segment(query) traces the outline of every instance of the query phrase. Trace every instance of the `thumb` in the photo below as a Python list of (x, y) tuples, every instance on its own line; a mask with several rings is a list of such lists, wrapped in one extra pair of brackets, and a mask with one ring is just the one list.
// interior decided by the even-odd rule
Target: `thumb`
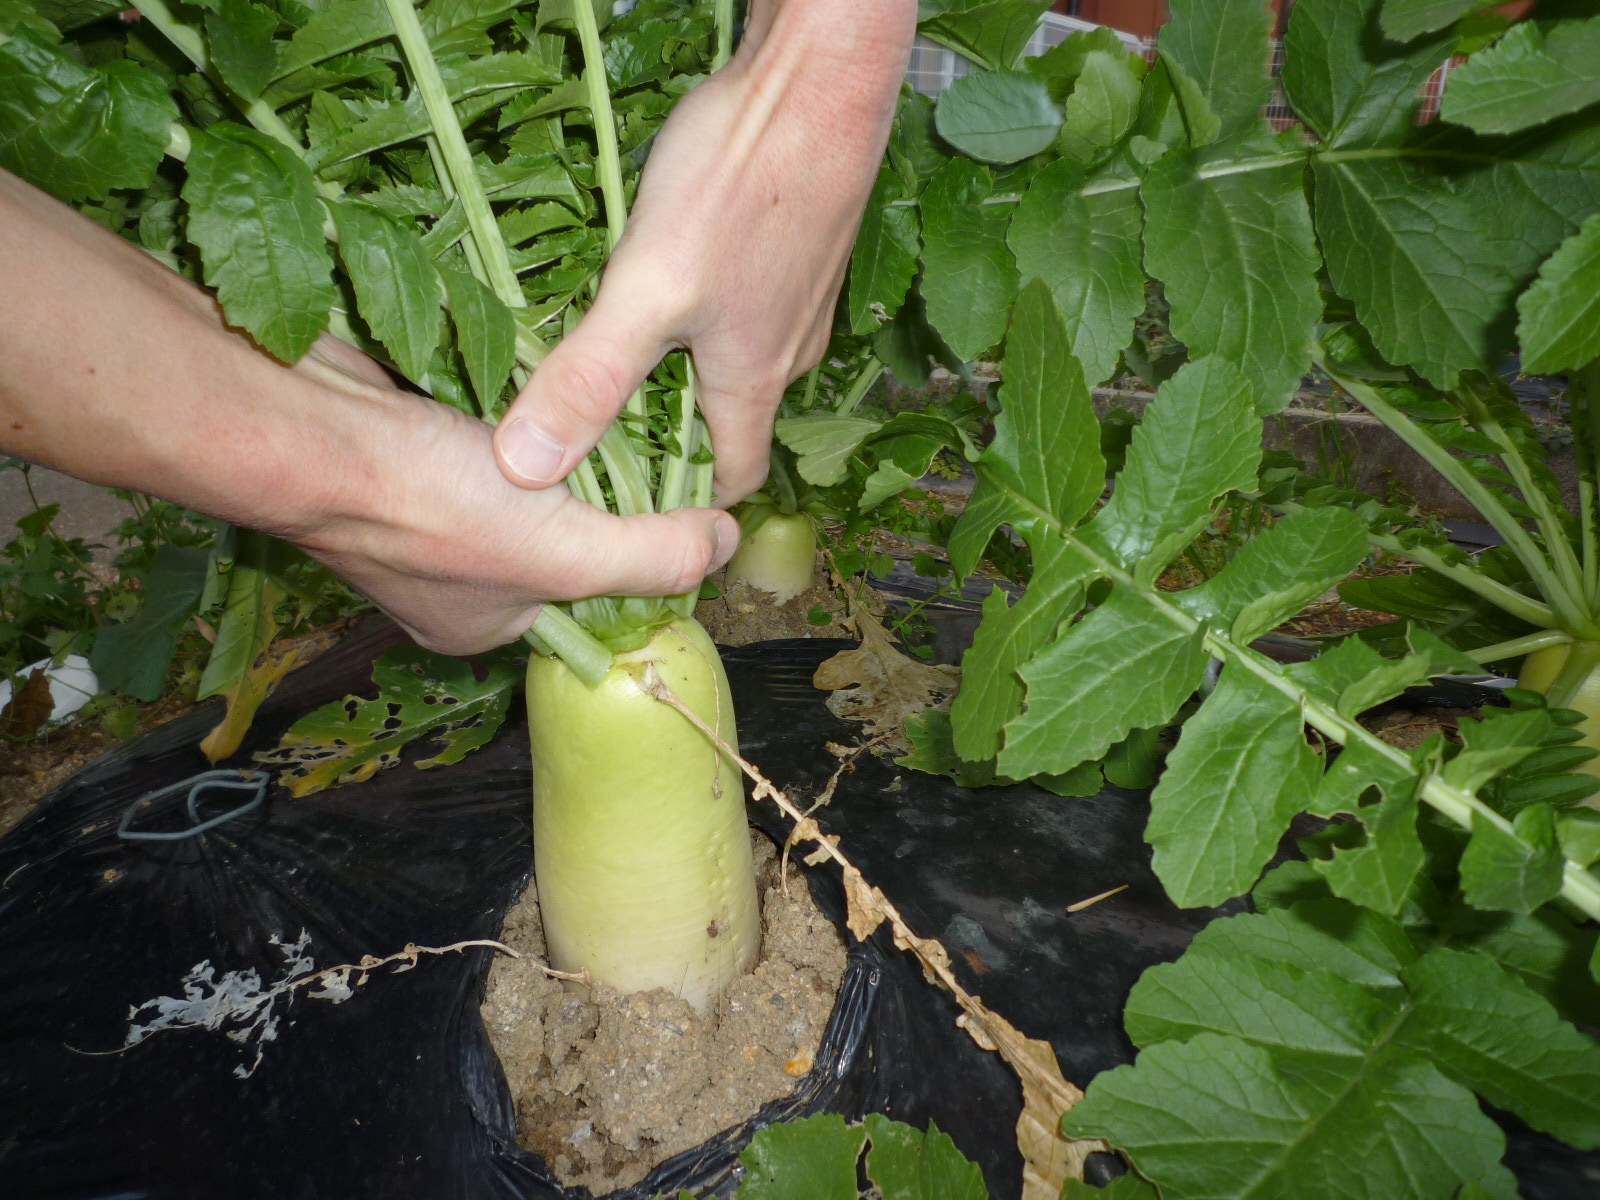
[(540, 489), (561, 481), (593, 449), (626, 402), (666, 351), (668, 345), (625, 302), (606, 299), (620, 293), (602, 288), (595, 304), (573, 331), (552, 350), (508, 410), (495, 432), (494, 447), (500, 469), (509, 481), (523, 488)]
[(549, 599), (566, 600), (598, 595), (670, 596), (698, 589), (706, 575), (726, 564), (740, 542), (739, 524), (727, 514), (716, 510), (684, 508), (661, 514), (617, 516), (574, 500), (567, 508), (567, 535), (561, 548), (547, 547), (544, 569), (557, 568), (555, 587), (546, 582), (545, 592)]

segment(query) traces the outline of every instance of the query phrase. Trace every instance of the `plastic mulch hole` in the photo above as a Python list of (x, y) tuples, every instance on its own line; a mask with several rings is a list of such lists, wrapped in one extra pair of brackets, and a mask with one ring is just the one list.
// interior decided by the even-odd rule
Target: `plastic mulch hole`
[[(219, 769), (211, 770), (145, 794), (130, 804), (123, 814), (117, 829), (117, 837), (129, 841), (178, 841), (194, 837), (253, 811), (263, 803), (271, 777), (263, 771)], [(148, 815), (159, 815), (167, 810), (160, 801), (187, 791), (184, 809), (190, 823), (187, 827), (175, 830), (133, 829), (132, 824)], [(219, 792), (248, 793), (246, 800), (212, 816), (206, 818), (202, 812), (202, 804)]]

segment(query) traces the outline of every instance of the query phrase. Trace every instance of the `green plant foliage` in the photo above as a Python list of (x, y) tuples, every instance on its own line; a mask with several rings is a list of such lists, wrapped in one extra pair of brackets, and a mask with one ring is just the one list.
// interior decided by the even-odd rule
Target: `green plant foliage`
[(362, 311), (373, 334), (389, 352), (396, 366), (409, 378), (421, 378), (441, 337), (437, 270), (420, 241), (404, 221), (364, 202), (342, 202), (332, 209), (340, 239), (339, 252)]
[[(986, 1200), (988, 1193), (979, 1167), (965, 1158), (947, 1135), (932, 1124), (925, 1132), (878, 1114), (869, 1114), (860, 1125), (850, 1126), (837, 1114), (820, 1114), (787, 1123), (774, 1124), (758, 1132), (739, 1158), (747, 1173), (736, 1194), (737, 1200), (853, 1200), (870, 1195), (886, 1200)], [(859, 1164), (865, 1148), (866, 1192), (857, 1187)]]
[[(1516, 1195), (1498, 1159), (1502, 1133), (1471, 1104), (1470, 1089), (1578, 1146), (1593, 1146), (1600, 1133), (1594, 1086), (1600, 1047), (1563, 1021), (1539, 995), (1485, 955), (1458, 949), (1413, 947), (1401, 930), (1334, 902), (1309, 900), (1285, 909), (1213, 923), (1179, 962), (1147, 971), (1128, 1001), (1128, 1030), (1143, 1049), (1138, 1064), (1102, 1076), (1066, 1122), (1077, 1134), (1095, 1129), (1103, 1107), (1140, 1073), (1188, 1083), (1167, 1093), (1175, 1107), (1141, 1117), (1139, 1136), (1147, 1151), (1135, 1160), (1162, 1182), (1163, 1195), (1197, 1195), (1198, 1177), (1181, 1171), (1178, 1139), (1228, 1128), (1254, 1131), (1249, 1138), (1228, 1138), (1235, 1174), (1258, 1179), (1259, 1194), (1291, 1194), (1295, 1178), (1320, 1178), (1326, 1195), (1346, 1194), (1359, 1178), (1397, 1194), (1450, 1196), (1465, 1176), (1499, 1187), (1494, 1194)], [(1462, 1157), (1438, 1179), (1402, 1181), (1421, 1156)], [(1362, 1138), (1368, 1152), (1353, 1158), (1339, 1152), (1355, 1123), (1372, 1123)], [(1302, 1127), (1315, 1132), (1297, 1141), (1280, 1133)]]
[(1519, 333), (1524, 368), (1532, 373), (1576, 370), (1600, 357), (1600, 213), (1587, 219), (1578, 232), (1568, 238), (1540, 268), (1539, 277), (1518, 299)]
[(930, 321), (953, 351), (962, 358), (971, 359), (1001, 340), (1010, 303), (1016, 292), (1017, 268), (1004, 238), (1011, 214), (1007, 205), (986, 205), (993, 192), (993, 177), (986, 167), (965, 158), (951, 160), (931, 178), (921, 199), (924, 277), (921, 288)]
[(1564, 860), (1556, 838), (1553, 812), (1548, 806), (1534, 806), (1518, 814), (1510, 832), (1477, 815), (1473, 822), (1472, 837), (1460, 860), (1462, 888), (1469, 902), (1479, 908), (1528, 913), (1556, 896), (1561, 889)]
[[(1450, 41), (1442, 36), (1426, 38), (1400, 49), (1368, 36), (1376, 6), (1374, 0), (1326, 0), (1309, 6), (1291, 22), (1285, 37), (1285, 63), (1281, 79), (1297, 113), (1330, 148), (1348, 145), (1390, 145), (1403, 141), (1413, 125), (1415, 97), (1429, 76), (1447, 59)], [(1382, 9), (1386, 16), (1395, 8), (1391, 2)]]
[(1550, 26), (1528, 20), (1513, 27), (1494, 45), (1478, 53), (1451, 76), (1440, 110), (1441, 117), (1487, 134), (1510, 133), (1544, 123), (1565, 114), (1600, 102), (1600, 15), (1585, 21), (1560, 22)]
[(1484, 0), (1384, 0), (1381, 12), (1382, 30), (1388, 37), (1401, 41), (1410, 41), (1422, 34), (1445, 28), (1462, 18), (1488, 6)]
[(1063, 124), (1053, 146), (1067, 160), (1090, 166), (1101, 160), (1134, 126), (1139, 109), (1142, 60), (1132, 58), (1118, 46), (1110, 51), (1094, 50), (1088, 52), (1074, 81)]
[[(1317, 158), (1314, 167), (1317, 229), (1334, 287), (1349, 297), (1386, 358), (1411, 366), (1437, 385), (1451, 387), (1462, 369), (1492, 367), (1509, 347), (1507, 308), (1540, 261), (1576, 230), (1578, 219), (1600, 201), (1600, 185), (1576, 174), (1578, 162), (1592, 160), (1600, 145), (1593, 127), (1570, 124), (1553, 126), (1538, 138), (1488, 146), (1447, 132), (1416, 134), (1417, 149), (1445, 160), (1478, 154), (1490, 156), (1482, 168), (1451, 180), (1404, 158)], [(1496, 212), (1525, 204), (1540, 207), (1540, 215), (1496, 236)], [(1417, 196), (1430, 197), (1419, 210)]]
[(1006, 68), (1015, 64), (1049, 5), (1049, 0), (918, 0), (918, 32), (954, 49), (980, 64), (990, 68)]
[[(1204, 929), (1181, 961), (1147, 971), (1129, 998), (1129, 1033), (1142, 1048), (1138, 1063), (1101, 1076), (1066, 1122), (1075, 1135), (1098, 1129), (1106, 1107), (1165, 1084), (1163, 1104), (1118, 1114), (1137, 1130), (1136, 1163), (1160, 1182), (1164, 1196), (1210, 1195), (1184, 1140), (1223, 1134), (1232, 1177), (1256, 1179), (1255, 1195), (1291, 1195), (1315, 1178), (1317, 1194), (1346, 1195), (1367, 1186), (1397, 1194), (1450, 1196), (1467, 1179), (1510, 1197), (1517, 1191), (1498, 1162), (1503, 1136), (1476, 1108), (1470, 1089), (1580, 1147), (1600, 1139), (1600, 1108), (1595, 1102), (1600, 1046), (1562, 1021), (1545, 999), (1478, 949), (1415, 946), (1400, 926), (1334, 901), (1308, 900), (1253, 916), (1231, 918)], [(1351, 1136), (1358, 1137), (1364, 1153), (1349, 1155)], [(1486, 1008), (1512, 1019), (1506, 1028)]]
[[(1274, 524), (1247, 542), (1213, 577), (1180, 598), (1188, 612), (1226, 629), (1234, 641), (1245, 645), (1278, 625), (1321, 594), (1330, 582), (1344, 578), (1368, 553), (1366, 533), (1359, 519), (1345, 509), (1331, 508), (1296, 513)], [(1317, 661), (1327, 662), (1337, 649)]]
[(246, 101), (254, 101), (275, 76), (279, 43), (272, 38), (279, 24), (275, 12), (247, 0), (218, 0), (214, 7), (209, 6), (205, 16), (205, 27), (214, 64), (224, 83)]
[(1076, 1180), (1068, 1180), (1061, 1194), (1061, 1200), (1159, 1200), (1159, 1195), (1154, 1186), (1133, 1173), (1128, 1173), (1113, 1180), (1103, 1188), (1095, 1187)]
[(915, 276), (921, 246), (919, 213), (914, 205), (895, 203), (908, 199), (904, 177), (887, 167), (880, 171), (865, 210), (852, 254), (847, 296), (852, 334), (870, 334), (898, 311)]
[(999, 524), (1008, 523), (1030, 542), (1042, 519), (1066, 526), (1078, 521), (1102, 490), (1105, 472), (1097, 440), (1080, 436), (1094, 422), (1090, 398), (1079, 374), (1063, 378), (1055, 373), (1058, 365), (1073, 362), (1068, 332), (1046, 286), (1035, 282), (1024, 289), (1013, 313), (1006, 351), (1007, 374), (1001, 390), (1002, 413), (996, 418), (994, 439), (977, 464), (978, 484), (949, 546), (957, 575), (967, 575)]
[(374, 663), (373, 682), (379, 691), (375, 698), (350, 696), (317, 709), (295, 722), (275, 749), (256, 757), (281, 769), (276, 777), (296, 796), (309, 794), (341, 781), (360, 782), (384, 768), (398, 764), (401, 748), (427, 736), (438, 740), (438, 752), (415, 765), (423, 769), (459, 762), (466, 754), (490, 741), (508, 715), (514, 690), (521, 683), (521, 665), (505, 650), (477, 660), (487, 673), (479, 680), (472, 665), (406, 644), (388, 651)]
[(1186, 725), (1152, 797), (1146, 836), (1154, 851), (1153, 865), (1174, 901), (1183, 907), (1216, 905), (1248, 889), (1276, 848), (1292, 816), (1310, 806), (1320, 777), (1321, 763), (1302, 735), (1299, 705), (1258, 677), (1226, 670), (1217, 688)]
[(34, 6), (39, 17), (49, 22), (60, 31), (67, 32), (123, 10), (120, 0), (40, 0)]
[(1046, 84), (1036, 76), (1016, 69), (974, 73), (959, 78), (939, 97), (935, 111), (935, 125), (940, 136), (959, 151), (975, 159), (996, 164), (1011, 164), (1038, 153), (1052, 144), (1062, 127), (1062, 116), (1052, 102)]
[(807, 482), (821, 486), (832, 486), (844, 478), (849, 459), (865, 441), (879, 430), (880, 423), (868, 418), (824, 412), (778, 420), (775, 431), (778, 440), (795, 453), (798, 472)]
[(1145, 264), (1162, 283), (1172, 310), (1172, 331), (1197, 356), (1216, 353), (1241, 367), (1257, 388), (1256, 408), (1265, 415), (1285, 406), (1309, 363), (1312, 337), (1322, 310), (1316, 280), (1318, 261), (1299, 163), (1286, 155), (1279, 169), (1236, 172), (1235, 166), (1296, 148), (1253, 132), (1194, 152), (1170, 151), (1149, 169), (1140, 192), (1146, 213)]
[(129, 621), (103, 628), (95, 638), (89, 659), (102, 688), (118, 690), (142, 701), (158, 699), (177, 645), (178, 629), (194, 612), (210, 572), (210, 556), (203, 550), (166, 545), (159, 547), (148, 571), (143, 576), (143, 603), (138, 615)]
[(1175, 64), (1206, 98), (1211, 111), (1220, 122), (1215, 137), (1225, 137), (1255, 120), (1270, 96), (1270, 79), (1267, 69), (1271, 31), (1271, 12), (1268, 6), (1255, 0), (1170, 0), (1170, 20), (1161, 30), (1158, 43), (1162, 56)]
[(867, 1175), (884, 1200), (986, 1200), (988, 1194), (980, 1168), (961, 1154), (951, 1139), (931, 1123), (926, 1132), (878, 1114), (869, 1114), (863, 1123), (871, 1143), (867, 1157)]
[(113, 189), (146, 186), (154, 176), (179, 111), (156, 76), (125, 60), (117, 60), (91, 68), (31, 30), (18, 30), (0, 46), (0, 128), (7, 130), (0, 142), (0, 165), (64, 200), (101, 199)]
[(1091, 179), (1076, 162), (1064, 158), (1046, 166), (1030, 183), (1007, 230), (1007, 240), (1019, 266), (1023, 285), (1037, 277), (1048, 285), (1070, 333), (1074, 357), (1082, 364), (1085, 380), (1092, 386), (1112, 376), (1122, 349), (1131, 339), (1134, 320), (1144, 307), (1140, 236), (1144, 217), (1137, 194), (1131, 187), (1113, 188), (1107, 185), (1127, 177), (1108, 167)]
[(253, 130), (224, 123), (197, 133), (188, 159), (183, 198), (188, 210), (187, 234), (200, 250), (206, 282), (214, 288), (229, 320), (248, 331), (264, 348), (289, 362), (299, 358), (322, 333), (335, 293), (331, 277), (331, 260), (321, 232), (322, 213), (309, 168), (285, 146)]
[[(1460, 0), (1298, 0), (1289, 19), (1282, 82), (1304, 130), (1275, 134), (1262, 120), (1271, 11), (1265, 0), (1179, 0), (1148, 71), (1106, 33), (1073, 38), (1035, 61), (1019, 62), (1044, 0), (923, 0), (920, 28), (975, 66), (941, 103), (905, 97), (865, 217), (830, 361), (785, 394), (770, 504), (836, 519), (841, 570), (873, 566), (872, 524), (944, 540), (960, 577), (988, 559), (1029, 586), (990, 594), (949, 718), (924, 716), (909, 761), (975, 784), (1031, 777), (1068, 795), (1098, 784), (1150, 785), (1155, 869), (1180, 904), (1215, 904), (1249, 888), (1298, 812), (1332, 822), (1253, 892), (1260, 913), (1212, 923), (1185, 958), (1149, 972), (1128, 1009), (1140, 1060), (1094, 1082), (1072, 1128), (1108, 1137), (1134, 1161), (1120, 1194), (1168, 1196), (1512, 1196), (1501, 1137), (1473, 1093), (1580, 1147), (1597, 1144), (1595, 1042), (1565, 1022), (1595, 1012), (1596, 941), (1566, 910), (1600, 918), (1599, 840), (1568, 770), (1586, 753), (1567, 708), (1600, 651), (1600, 538), (1593, 492), (1600, 393), (1593, 328), (1600, 108), (1589, 96), (1593, 11), (1563, 3), (1504, 33)], [(223, 88), (136, 33), (81, 56), (56, 38), (94, 5), (50, 3), (6, 20), (0, 63), (0, 159), (217, 290), (229, 318), (285, 359), (303, 352), (331, 321), (448, 402), (494, 417), (509, 379), (580, 315), (609, 242), (602, 214), (624, 200), (672, 102), (710, 63), (706, 5), (650, 0), (609, 22), (603, 58), (621, 156), (607, 159), (584, 86), (571, 0), (429, 4), (401, 56), (382, 0), (331, 0), (316, 9), (227, 0), (175, 17), (178, 50), (212, 63)], [(1261, 455), (1261, 427), (1312, 366), (1397, 434), (1477, 508), (1506, 544), (1477, 558), (1451, 547), (1436, 526)], [(442, 731), (449, 761), (483, 740), (508, 703), (510, 667), (471, 670), (398, 653), (383, 664), (380, 697), (317, 713), (299, 765), (309, 780), (374, 771), (410, 736)], [(921, 1195), (878, 1173), (915, 1159), (919, 1180), (944, 1176), (945, 1142), (827, 1118), (758, 1136), (746, 1186), (753, 1196), (857, 1197), (861, 1157), (883, 1196)], [(1380, 741), (1359, 719), (1412, 684), (1559, 646), (1573, 657), (1547, 692), (1408, 752)], [(670, 492), (709, 457), (688, 455), (684, 368), (673, 359), (648, 382), (628, 435), (655, 451), (587, 463), (575, 486), (621, 504)], [(1249, 645), (1375, 551), (1414, 563), (1415, 576), (1344, 583), (1345, 594), (1406, 618), (1286, 668)], [(1494, 374), (1520, 340), (1527, 364), (1568, 371), (1584, 489), (1569, 512), (1533, 426)], [(81, 584), (55, 562), (45, 519), (18, 537), (9, 607), (44, 639)], [(906, 383), (997, 356), (999, 389), (899, 414), (867, 396), (883, 365)], [(903, 490), (934, 462), (977, 457), (975, 494), (957, 524)], [(117, 613), (159, 633), (221, 594), (170, 602), (156, 563)], [(1102, 431), (1089, 390), (1124, 371), (1157, 387), (1142, 419)], [(1442, 122), (1419, 122), (1420, 83), (1461, 47)], [(259, 642), (265, 604), (242, 604), (225, 658)], [(626, 626), (622, 603), (601, 597), (573, 607), (596, 630)], [(1223, 528), (1224, 556), (1190, 549)]]
[[(1022, 781), (1000, 774), (993, 761), (974, 762), (964, 759), (956, 753), (949, 713), (938, 709), (931, 709), (907, 719), (906, 731), (913, 748), (911, 753), (895, 760), (898, 764), (930, 774), (945, 775), (964, 788), (1003, 786)], [(1039, 774), (1030, 781), (1058, 795), (1069, 798), (1091, 796), (1100, 791), (1107, 776), (1102, 774), (1101, 764), (1085, 763), (1062, 775)], [(1113, 763), (1109, 754), (1104, 765), (1108, 772), (1116, 773), (1120, 764)], [(1127, 743), (1119, 743), (1114, 752)]]
[[(1229, 490), (1253, 486), (1259, 459), (1260, 427), (1254, 409), (1256, 391), (1238, 369), (1223, 359), (1213, 357), (1186, 364), (1163, 387), (1135, 431), (1113, 496), (1085, 531), (1087, 542), (1148, 585), (1212, 519), (1217, 500)], [(1089, 428), (1080, 428), (1076, 436), (1091, 436)]]
[(450, 300), (451, 318), (457, 333), (459, 349), (481, 412), (492, 412), (515, 363), (516, 326), (513, 314), (492, 290), (469, 273), (443, 266), (439, 272)]
[(762, 1132), (739, 1157), (748, 1174), (738, 1194), (748, 1200), (855, 1200), (858, 1194), (856, 1183), (857, 1162), (868, 1137), (864, 1126), (847, 1127), (843, 1118), (835, 1114), (820, 1114), (804, 1120), (772, 1126)]
[[(1048, 645), (1018, 670), (1026, 696), (1025, 710), (1006, 721), (1005, 740), (997, 764), (1013, 777), (1066, 772), (1081, 763), (1100, 757), (1134, 730), (1167, 723), (1200, 682), (1207, 660), (1198, 630), (1167, 621), (1158, 603), (1138, 591), (1118, 592), (1073, 627), (1077, 636)], [(1104, 680), (1126, 671), (1126, 686), (1107, 690)]]
[[(1595, 1137), (1581, 1101), (1567, 1116), (1557, 1096), (1593, 1091), (1594, 1043), (1563, 1023), (1593, 1001), (1594, 946), (1547, 906), (1557, 895), (1600, 915), (1591, 823), (1573, 804), (1596, 785), (1567, 773), (1589, 756), (1562, 694), (1521, 700), (1406, 753), (1373, 738), (1359, 718), (1414, 685), (1570, 637), (1590, 656), (1600, 633), (1600, 557), (1594, 512), (1568, 513), (1534, 426), (1492, 371), (1520, 334), (1535, 363), (1574, 370), (1579, 449), (1592, 458), (1590, 227), (1600, 203), (1591, 171), (1600, 128), (1591, 108), (1552, 110), (1536, 129), (1492, 135), (1416, 121), (1419, 87), (1457, 45), (1443, 30), (1478, 6), (1382, 6), (1390, 41), (1376, 35), (1377, 0), (1299, 0), (1289, 23), (1283, 84), (1313, 136), (1269, 133), (1257, 118), (1265, 76), (1243, 47), (1265, 42), (1266, 5), (1178, 5), (1130, 128), (1109, 108), (1093, 126), (1117, 151), (1087, 168), (1061, 141), (1013, 194), (1008, 179), (967, 195), (987, 219), (1016, 195), (1006, 234), (1019, 280), (1002, 354), (995, 436), (978, 463), (979, 484), (949, 543), (961, 574), (1009, 535), (1028, 547), (1034, 573), (1021, 597), (990, 594), (949, 718), (925, 718), (907, 762), (975, 786), (1102, 763), (1109, 780), (1118, 747), (1137, 747), (1149, 781), (1154, 728), (1183, 721), (1153, 789), (1148, 834), (1158, 875), (1179, 905), (1216, 905), (1249, 889), (1299, 812), (1335, 821), (1275, 888), (1312, 898), (1211, 927), (1180, 962), (1148, 973), (1128, 1010), (1140, 1062), (1102, 1077), (1068, 1123), (1075, 1133), (1109, 1134), (1164, 1196), (1514, 1194), (1498, 1130), (1478, 1109), (1473, 1091), (1582, 1146)], [(1415, 516), (1260, 457), (1261, 415), (1279, 408), (1314, 362), (1476, 505), (1508, 544), (1474, 559)], [(1285, 668), (1248, 646), (1332, 585), (1349, 599), (1406, 617)], [(1075, 385), (1102, 381), (1120, 341), (1123, 363), (1160, 387), (1109, 461)], [(1196, 586), (1175, 586), (1168, 568), (1208, 526), (1257, 504), (1275, 513)], [(1027, 65), (1067, 109), (1087, 78), (1088, 46), (1075, 42)], [(1346, 579), (1374, 548), (1420, 564), (1412, 576)], [(1572, 21), (1537, 27), (1563, 55), (1581, 44)], [(1145, 322), (1178, 342), (1157, 371)], [(1538, 1033), (1495, 1039), (1496, 1012)], [(920, 292), (936, 289), (936, 259), (924, 252)], [(1109, 500), (1092, 507), (1108, 463), (1117, 470)], [(1527, 1049), (1542, 1042), (1562, 1050), (1534, 1064)], [(1140, 297), (1145, 270), (1162, 284)]]
[[(1365, 36), (1372, 0), (1322, 0), (1300, 7), (1290, 23), (1284, 81), (1291, 103), (1330, 149), (1313, 155), (1315, 223), (1335, 288), (1352, 301), (1383, 354), (1448, 387), (1463, 367), (1493, 368), (1510, 344), (1507, 309), (1538, 263), (1576, 229), (1579, 219), (1597, 204), (1596, 186), (1576, 173), (1577, 164), (1593, 157), (1596, 133), (1591, 123), (1555, 122), (1536, 138), (1484, 139), (1448, 130), (1414, 126), (1415, 86), (1449, 50), (1436, 39), (1415, 47), (1375, 48)], [(1541, 207), (1541, 215), (1506, 229), (1494, 214), (1524, 202)], [(1451, 160), (1474, 163), (1461, 174), (1445, 166)]]

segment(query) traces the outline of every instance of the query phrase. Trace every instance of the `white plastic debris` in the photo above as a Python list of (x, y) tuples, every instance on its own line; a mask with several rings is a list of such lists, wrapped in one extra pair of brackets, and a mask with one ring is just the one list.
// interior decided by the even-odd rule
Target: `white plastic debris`
[[(74, 715), (100, 691), (98, 680), (87, 659), (80, 655), (68, 655), (59, 665), (51, 665), (51, 659), (42, 659), (20, 670), (15, 678), (23, 682), (30, 678), (34, 670), (43, 669), (49, 681), (53, 705), (50, 722), (64, 721)], [(12, 679), (2, 679), (0, 683), (0, 709), (10, 703), (13, 693)]]

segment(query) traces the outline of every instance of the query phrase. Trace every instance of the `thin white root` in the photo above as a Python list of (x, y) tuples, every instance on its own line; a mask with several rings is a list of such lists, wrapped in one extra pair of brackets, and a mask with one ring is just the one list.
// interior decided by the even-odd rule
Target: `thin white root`
[[(238, 1044), (256, 1043), (255, 1061), (248, 1067), (236, 1067), (235, 1074), (246, 1078), (261, 1064), (265, 1043), (276, 1038), (279, 1020), (275, 1005), (303, 990), (310, 998), (339, 1003), (349, 999), (377, 969), (394, 965), (396, 974), (413, 969), (424, 955), (444, 955), (482, 946), (518, 958), (524, 957), (504, 943), (488, 939), (470, 939), (443, 946), (420, 946), (413, 943), (388, 956), (365, 955), (357, 962), (319, 968), (308, 958), (309, 933), (303, 931), (297, 941), (285, 942), (274, 936), (270, 942), (284, 954), (286, 977), (266, 987), (254, 967), (217, 974), (209, 961), (200, 963), (181, 981), (182, 996), (158, 997), (133, 1007), (129, 1015), (130, 1027), (123, 1046), (108, 1051), (89, 1051), (67, 1046), (68, 1051), (87, 1056), (118, 1055), (162, 1031), (199, 1028), (217, 1030), (233, 1025), (226, 1035)], [(536, 967), (551, 977), (588, 984), (588, 973), (570, 974), (536, 963)], [(133, 1023), (142, 1015), (150, 1017), (147, 1024)]]

